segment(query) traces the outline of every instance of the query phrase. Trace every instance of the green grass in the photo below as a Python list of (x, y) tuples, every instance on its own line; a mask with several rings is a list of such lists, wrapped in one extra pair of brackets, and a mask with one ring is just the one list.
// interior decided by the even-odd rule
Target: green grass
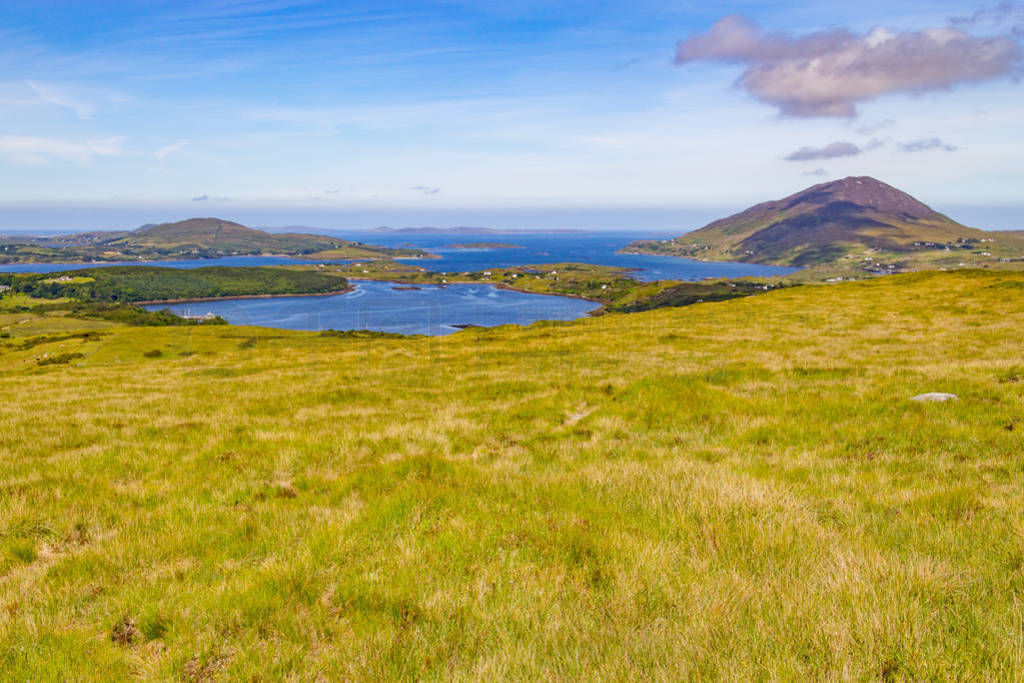
[[(0, 568), (0, 671), (15, 680), (226, 677), (233, 679), (794, 679), (1016, 679), (1024, 675), (1024, 443), (1023, 276), (1011, 273), (926, 273), (831, 286), (788, 288), (744, 299), (518, 328), (472, 329), (444, 338), (361, 338), (239, 327), (109, 328), (101, 338), (70, 338), (0, 354)], [(956, 392), (957, 402), (919, 405), (908, 398), (926, 391)], [(81, 353), (71, 364), (39, 367), (39, 354)]]
[(67, 303), (72, 300), (69, 298), (39, 298), (30, 296), (22, 293), (6, 292), (0, 296), (0, 312), (7, 312), (16, 309), (31, 307), (39, 304), (48, 303)]

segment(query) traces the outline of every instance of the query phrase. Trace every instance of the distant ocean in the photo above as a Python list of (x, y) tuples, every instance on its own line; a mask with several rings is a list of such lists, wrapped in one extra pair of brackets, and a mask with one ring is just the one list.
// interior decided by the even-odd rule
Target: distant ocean
[[(326, 297), (292, 297), (261, 299), (244, 299), (176, 305), (169, 307), (180, 314), (217, 314), (234, 324), (308, 330), (361, 329), (410, 334), (444, 335), (468, 325), (491, 326), (507, 324), (528, 324), (540, 320), (569, 320), (583, 316), (598, 305), (591, 302), (565, 297), (529, 294), (498, 289), (490, 285), (450, 285), (446, 287), (423, 286), (417, 289), (396, 289), (387, 282), (358, 282), (354, 292)], [(428, 250), (441, 258), (433, 259), (399, 259), (434, 271), (458, 272), (534, 264), (577, 262), (632, 268), (638, 280), (698, 280), (708, 277), (776, 276), (794, 271), (790, 268), (738, 263), (703, 262), (675, 257), (621, 254), (615, 252), (634, 240), (666, 237), (647, 233), (612, 233), (608, 232), (512, 234), (413, 234), (342, 232), (330, 234), (346, 239), (385, 246), (409, 246)], [(116, 265), (150, 265), (185, 268), (219, 265), (250, 266), (317, 262), (278, 257), (235, 256), (213, 259), (120, 263)], [(91, 267), (87, 264), (0, 264), (0, 272), (50, 272)], [(447, 245), (470, 242), (491, 242), (518, 246), (489, 249), (461, 249)], [(155, 310), (165, 306), (148, 306)]]
[[(705, 262), (667, 256), (620, 254), (616, 251), (637, 239), (666, 239), (665, 234), (612, 232), (555, 233), (407, 234), (360, 232), (333, 232), (327, 233), (344, 239), (385, 246), (410, 246), (428, 250), (441, 258), (402, 260), (433, 271), (458, 272), (543, 263), (579, 262), (637, 269), (633, 276), (641, 280), (673, 279), (684, 280), (698, 280), (708, 277), (735, 277), (780, 275), (793, 272), (792, 268), (739, 263)], [(214, 259), (119, 263), (114, 265), (155, 265), (167, 267), (190, 268), (215, 265), (270, 265), (317, 262), (277, 257), (252, 257), (236, 256)], [(52, 272), (90, 267), (90, 264), (47, 263), (43, 264), (0, 264), (0, 272)], [(454, 249), (444, 245), (469, 242), (484, 242), (514, 244), (520, 248), (476, 249)]]

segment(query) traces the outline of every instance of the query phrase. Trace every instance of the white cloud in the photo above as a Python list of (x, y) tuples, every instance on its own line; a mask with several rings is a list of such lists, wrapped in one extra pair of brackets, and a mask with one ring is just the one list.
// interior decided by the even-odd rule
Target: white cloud
[(26, 80), (25, 84), (42, 100), (53, 105), (70, 109), (81, 119), (91, 119), (94, 115), (96, 109), (94, 105), (74, 96), (67, 87), (52, 83), (48, 83), (32, 80)]
[(120, 137), (91, 140), (81, 143), (58, 139), (32, 136), (0, 135), (0, 155), (15, 161), (37, 165), (58, 161), (70, 162), (85, 165), (91, 163), (96, 156), (117, 156), (123, 153), (121, 146), (124, 139)]

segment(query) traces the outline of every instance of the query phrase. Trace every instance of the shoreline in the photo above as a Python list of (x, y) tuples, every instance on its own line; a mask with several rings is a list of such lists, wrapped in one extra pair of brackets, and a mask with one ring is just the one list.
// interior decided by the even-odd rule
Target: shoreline
[[(362, 278), (349, 277), (349, 282), (377, 282), (402, 285), (442, 287), (453, 284), (468, 284), (492, 286), (498, 289), (526, 294), (577, 299), (594, 303), (597, 307), (586, 314), (597, 315), (609, 301), (569, 293), (547, 292), (539, 292), (517, 287), (501, 282), (484, 282), (469, 280), (440, 283), (422, 283), (388, 279)], [(125, 303), (138, 306), (150, 306), (166, 304), (205, 303), (223, 301), (257, 299), (304, 297), (323, 297), (340, 295), (350, 293), (356, 289), (355, 285), (351, 284), (343, 290), (318, 293), (300, 293), (258, 294), (216, 297), (197, 297), (138, 301)]]
[(342, 290), (318, 293), (292, 293), (270, 294), (261, 294), (215, 297), (186, 298), (125, 302), (131, 305), (142, 306), (169, 304), (196, 303), (253, 299), (332, 296), (348, 293), (355, 290), (354, 286), (350, 285)]
[[(450, 284), (480, 284), (492, 286), (499, 289), (527, 294), (571, 298), (595, 303), (595, 307), (579, 317), (598, 317), (606, 314), (605, 306), (610, 302), (573, 294), (563, 294), (552, 292), (537, 292), (511, 286), (504, 283), (469, 281), (463, 281), (444, 283), (412, 283), (395, 280), (381, 280), (370, 278), (348, 278), (350, 282), (378, 282), (396, 285), (405, 285), (443, 287)], [(331, 292), (294, 294), (264, 294), (218, 297), (203, 297), (125, 302), (131, 305), (140, 306), (151, 306), (243, 300), (302, 297), (324, 297), (350, 293), (356, 289), (356, 285), (350, 284), (346, 289)], [(470, 325), (457, 331), (479, 326)]]
[(293, 260), (303, 261), (307, 261), (311, 263), (328, 263), (344, 261), (350, 262), (367, 261), (385, 261), (408, 260), (437, 260), (443, 257), (431, 254), (420, 256), (395, 256), (382, 254), (378, 255), (350, 256), (322, 257), (308, 258), (316, 254), (310, 254), (308, 255), (283, 255), (282, 258), (289, 258)]
[(606, 300), (597, 299), (580, 295), (566, 293), (548, 292), (539, 292), (516, 287), (505, 283), (488, 283), (498, 288), (522, 293), (572, 298), (587, 301), (598, 304), (602, 307), (611, 302)]
[(455, 280), (444, 283), (424, 282), (415, 282), (385, 279), (367, 278), (347, 277), (349, 281), (366, 282), (381, 282), (404, 285), (444, 287), (448, 285), (459, 284), (488, 285), (500, 289), (527, 294), (571, 298), (583, 300), (598, 304), (602, 306), (611, 302), (573, 294), (552, 292), (541, 292), (520, 288), (501, 282), (470, 280)]
[[(172, 256), (162, 257), (127, 258), (103, 261), (57, 260), (33, 261), (0, 261), (0, 267), (8, 265), (28, 266), (35, 265), (80, 265), (88, 267), (106, 267), (141, 263), (152, 264), (172, 261), (176, 262), (185, 261), (208, 261), (226, 258), (277, 258), (302, 259), (301, 255), (262, 253), (258, 254), (230, 254), (217, 256), (203, 257)], [(311, 263), (317, 263), (317, 260), (312, 260)]]

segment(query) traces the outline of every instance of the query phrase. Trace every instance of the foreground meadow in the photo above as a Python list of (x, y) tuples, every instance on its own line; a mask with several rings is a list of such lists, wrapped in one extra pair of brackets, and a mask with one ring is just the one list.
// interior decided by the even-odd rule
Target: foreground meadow
[[(365, 339), (227, 326), (134, 328), (100, 325), (89, 334), (2, 352), (0, 365), (0, 670), (13, 679), (225, 678), (682, 678), (1021, 678), (1024, 667), (1024, 274), (922, 273), (840, 285), (786, 289), (744, 299), (524, 328), (473, 329), (445, 338)], [(33, 338), (47, 321), (13, 320), (11, 342)], [(909, 398), (930, 390), (956, 393), (960, 401), (924, 405)], [(81, 353), (66, 365), (40, 365), (47, 357)]]

